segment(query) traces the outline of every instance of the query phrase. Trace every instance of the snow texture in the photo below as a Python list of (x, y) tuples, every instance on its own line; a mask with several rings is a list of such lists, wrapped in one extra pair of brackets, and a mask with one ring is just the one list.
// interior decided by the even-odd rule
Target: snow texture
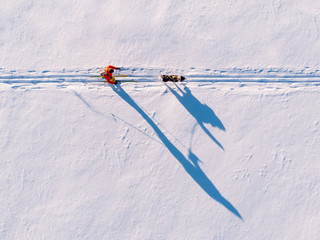
[[(320, 149), (320, 14), (320, 3), (311, 0), (237, 1), (141, 1), (24, 1), (2, 1), (0, 20), (0, 213), (0, 239), (240, 239), (319, 239), (320, 209), (319, 161)], [(109, 64), (123, 68), (115, 73), (130, 75), (119, 80), (139, 81), (111, 86), (92, 76), (98, 74), (99, 68)], [(158, 78), (159, 74), (178, 74), (188, 77), (183, 83), (161, 83)]]

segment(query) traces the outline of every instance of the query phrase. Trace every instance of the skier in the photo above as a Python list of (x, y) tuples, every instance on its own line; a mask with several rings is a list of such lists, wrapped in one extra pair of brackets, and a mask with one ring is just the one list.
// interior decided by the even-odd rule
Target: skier
[(121, 68), (115, 67), (111, 65), (108, 66), (102, 71), (101, 76), (106, 79), (106, 81), (110, 84), (117, 84), (117, 82), (113, 76), (112, 75), (115, 69), (116, 70), (121, 70)]

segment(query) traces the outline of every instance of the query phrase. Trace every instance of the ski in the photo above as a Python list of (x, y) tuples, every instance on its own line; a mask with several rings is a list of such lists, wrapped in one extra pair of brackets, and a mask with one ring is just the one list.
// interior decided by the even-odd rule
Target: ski
[(122, 82), (140, 82), (136, 80), (116, 80), (116, 81), (121, 83)]
[[(129, 75), (112, 75), (115, 77), (129, 77)], [(94, 75), (89, 77), (94, 78), (100, 78), (98, 77), (102, 78), (102, 76), (100, 75)]]
[[(119, 83), (128, 82), (138, 82), (140, 81), (132, 80), (115, 80)], [(100, 82), (104, 82), (107, 83), (107, 82), (105, 79), (104, 81), (100, 81)]]

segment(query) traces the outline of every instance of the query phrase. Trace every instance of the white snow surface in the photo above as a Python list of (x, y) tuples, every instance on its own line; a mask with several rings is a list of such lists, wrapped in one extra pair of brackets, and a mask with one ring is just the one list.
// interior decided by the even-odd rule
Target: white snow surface
[(234, 67), (282, 67), (287, 68), (320, 67), (320, 1), (316, 0), (228, 0), (224, 1), (182, 0), (171, 1), (141, 0), (136, 1), (124, 0), (113, 1), (109, 0), (54, 0), (35, 0), (31, 1), (13, 0), (9, 1), (1, 0), (0, 19), (0, 66), (10, 69), (33, 68), (41, 70), (45, 68), (87, 68), (112, 63), (116, 65), (147, 67), (176, 67), (180, 68), (191, 67), (219, 68)]
[[(208, 1), (146, 1), (95, 1), (24, 1), (2, 1), (0, 12), (0, 210), (0, 239), (216, 239), (320, 239), (320, 169), (319, 165), (320, 143), (320, 3), (312, 0)], [(111, 86), (92, 76), (98, 74), (99, 68), (109, 64), (123, 67), (119, 73), (131, 76), (120, 80), (139, 81)], [(188, 78), (182, 83), (160, 83), (158, 74), (182, 74)]]

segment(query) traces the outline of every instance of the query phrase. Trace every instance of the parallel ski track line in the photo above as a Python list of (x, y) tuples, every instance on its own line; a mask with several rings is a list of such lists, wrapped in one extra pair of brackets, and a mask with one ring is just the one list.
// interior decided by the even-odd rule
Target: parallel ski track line
[[(183, 82), (191, 82), (226, 83), (320, 83), (320, 75), (308, 75), (298, 74), (292, 75), (278, 74), (280, 75), (273, 74), (267, 75), (269, 74), (262, 75), (256, 74), (218, 75), (191, 74), (189, 75), (184, 75), (187, 79)], [(101, 78), (93, 79), (92, 75), (86, 74), (72, 74), (66, 75), (60, 74), (54, 74), (52, 75), (6, 75), (0, 76), (0, 83), (6, 84), (23, 83), (37, 84), (40, 83), (88, 83), (101, 82)], [(130, 73), (128, 77), (120, 77), (117, 79), (123, 79), (141, 82), (160, 82), (158, 75), (130, 75)]]

